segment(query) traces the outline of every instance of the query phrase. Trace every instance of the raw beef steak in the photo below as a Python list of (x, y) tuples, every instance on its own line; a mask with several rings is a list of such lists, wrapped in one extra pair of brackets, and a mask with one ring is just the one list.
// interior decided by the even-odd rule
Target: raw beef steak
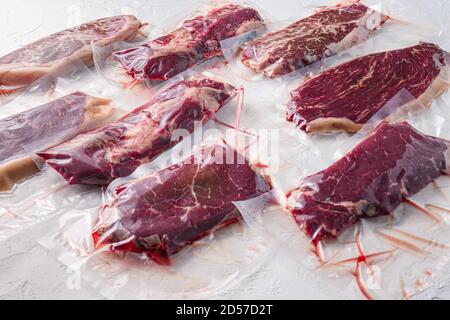
[(413, 128), (406, 122), (391, 124), (384, 122), (377, 127), (375, 131), (359, 144), (347, 155), (326, 169), (305, 179), (298, 188), (289, 194), (288, 205), (298, 224), (309, 237), (315, 240), (335, 238), (362, 218), (376, 217), (390, 214), (407, 198), (419, 192), (434, 180), (444, 174), (450, 174), (449, 158), (449, 142), (442, 139), (424, 135)]
[(9, 54), (0, 58), (0, 86), (21, 86), (30, 84), (42, 76), (61, 69), (75, 61), (81, 60), (87, 65), (93, 64), (93, 58), (91, 45), (94, 44), (101, 46), (107, 45), (117, 41), (125, 41), (134, 39), (136, 37), (141, 25), (140, 21), (133, 16), (124, 15), (113, 17), (105, 18), (83, 24), (79, 26), (59, 32), (39, 40)]
[(229, 4), (224, 6), (214, 9), (204, 16), (198, 16), (191, 20), (184, 21), (181, 27), (168, 34), (140, 47), (129, 49), (115, 53), (116, 58), (120, 61), (133, 78), (141, 80), (166, 80), (186, 70), (190, 67), (209, 58), (223, 55), (220, 45), (220, 41), (263, 27), (263, 22), (257, 11), (251, 8), (246, 8), (233, 4)]
[(37, 154), (42, 157), (71, 184), (105, 185), (110, 183), (113, 179), (130, 175), (139, 166), (150, 161), (168, 149), (178, 141), (172, 141), (174, 131), (180, 129), (192, 132), (197, 122), (203, 123), (213, 117), (216, 112), (234, 96), (235, 92), (234, 88), (229, 85), (203, 77), (196, 80), (180, 80), (158, 92), (152, 100), (117, 121), (77, 137), (65, 143)]
[(228, 146), (213, 145), (202, 148), (186, 160), (116, 188), (116, 195), (112, 205), (101, 210), (94, 234), (97, 246), (112, 244), (114, 250), (142, 253), (160, 263), (166, 264), (170, 262), (169, 257), (195, 241), (200, 239), (217, 230), (241, 219), (241, 215), (233, 202), (249, 200), (271, 190), (271, 184), (255, 171), (243, 156)]
[(425, 106), (429, 106), (435, 98), (447, 90), (450, 84), (448, 76), (448, 53), (431, 43), (421, 43), (414, 46), (402, 49), (372, 54), (358, 58), (328, 70), (306, 81), (291, 93), (292, 98), (287, 109), (287, 119), (294, 122), (307, 132), (328, 132), (341, 131), (356, 132), (378, 111), (402, 89), (406, 89)]
[(384, 23), (388, 17), (361, 4), (353, 4), (347, 6), (327, 7), (308, 17), (298, 21), (281, 30), (270, 33), (246, 44), (242, 47), (241, 60), (245, 65), (259, 73), (264, 73), (269, 79), (285, 75), (324, 58), (334, 55), (366, 40), (370, 34)]
[(113, 115), (113, 110), (109, 100), (93, 97), (80, 92), (76, 92), (29, 110), (20, 113), (4, 119), (0, 119), (0, 163), (12, 157), (24, 155), (36, 151), (45, 149), (69, 139), (81, 132), (87, 131), (96, 127)]
[(8, 191), (19, 181), (39, 171), (34, 160), (29, 157), (34, 152), (45, 149), (72, 138), (78, 134), (97, 127), (112, 119), (114, 113), (109, 100), (93, 97), (80, 92), (76, 92), (40, 106), (1, 120), (0, 121), (0, 191)]

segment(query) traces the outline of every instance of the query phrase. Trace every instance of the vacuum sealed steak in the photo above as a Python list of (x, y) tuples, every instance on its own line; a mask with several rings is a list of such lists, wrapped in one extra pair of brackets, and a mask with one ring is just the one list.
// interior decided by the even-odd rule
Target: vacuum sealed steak
[(295, 22), (283, 29), (268, 34), (260, 38), (249, 42), (242, 47), (241, 60), (245, 65), (259, 73), (264, 73), (269, 79), (285, 75), (320, 60), (338, 53), (366, 40), (370, 34), (384, 23), (388, 17), (361, 4), (357, 3), (345, 6), (327, 7), (310, 16)]
[(0, 191), (7, 191), (19, 181), (39, 171), (35, 161), (29, 156), (37, 151), (45, 149), (72, 138), (78, 134), (97, 127), (112, 119), (114, 112), (109, 100), (93, 97), (80, 92), (76, 92), (40, 106), (0, 120)]
[(228, 146), (210, 145), (197, 150), (192, 156), (179, 163), (117, 187), (116, 194), (111, 206), (104, 207), (101, 211), (95, 228), (94, 237), (97, 246), (112, 245), (113, 250), (142, 253), (160, 263), (166, 264), (170, 262), (169, 257), (194, 242), (217, 230), (240, 220), (240, 212), (233, 202), (249, 200), (270, 191), (271, 183), (253, 169), (244, 156)]
[(196, 124), (207, 122), (225, 104), (235, 95), (235, 89), (230, 85), (204, 77), (193, 80), (180, 80), (162, 89), (146, 104), (136, 109), (117, 121), (97, 129), (78, 136), (70, 141), (37, 154), (42, 157), (71, 184), (106, 185), (116, 178), (130, 175), (137, 167), (152, 160), (177, 142), (172, 140), (174, 131), (180, 129), (192, 132)]
[(69, 64), (75, 61), (81, 60), (87, 65), (93, 64), (92, 43), (101, 46), (110, 44), (117, 41), (125, 41), (135, 39), (141, 26), (141, 22), (133, 16), (123, 15), (112, 17), (104, 18), (56, 33), (39, 40), (0, 58), (0, 86), (22, 86), (30, 84), (42, 76), (62, 69)]
[(324, 72), (306, 81), (291, 93), (291, 100), (287, 109), (287, 119), (294, 122), (307, 132), (328, 132), (339, 131), (356, 132), (378, 111), (401, 90), (405, 89), (425, 106), (430, 106), (433, 100), (448, 89), (450, 84), (449, 79), (448, 53), (436, 45), (429, 43), (421, 43), (412, 47), (372, 54), (355, 59)]
[(181, 27), (145, 45), (121, 51), (115, 53), (115, 57), (120, 61), (127, 71), (133, 78), (141, 80), (166, 80), (186, 70), (196, 64), (216, 56), (222, 56), (222, 51), (220, 47), (220, 41), (263, 27), (263, 21), (257, 11), (253, 9), (234, 4), (229, 4), (212, 10), (204, 16), (198, 16), (193, 19), (184, 21)]
[(344, 157), (326, 169), (305, 179), (296, 190), (292, 191), (288, 196), (288, 205), (297, 222), (306, 234), (314, 240), (329, 239), (337, 237), (361, 219), (388, 215), (407, 198), (419, 192), (430, 183), (442, 175), (450, 174), (449, 155), (450, 142), (442, 139), (425, 135), (419, 132), (406, 122), (394, 124), (383, 122), (371, 134)]

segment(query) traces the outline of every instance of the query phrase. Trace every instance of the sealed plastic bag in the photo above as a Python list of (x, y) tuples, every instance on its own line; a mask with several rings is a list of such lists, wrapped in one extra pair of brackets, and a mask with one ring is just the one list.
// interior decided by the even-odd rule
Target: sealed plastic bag
[[(437, 282), (446, 268), (445, 238), (447, 229), (437, 233), (432, 228), (438, 220), (435, 215), (408, 205), (400, 205), (396, 211), (405, 213), (393, 230), (382, 229), (375, 234), (374, 228), (388, 226), (392, 219), (391, 215), (372, 219), (363, 219), (348, 230), (350, 236), (318, 244), (321, 260), (310, 252), (308, 240), (291, 216), (276, 208), (274, 214), (260, 214), (261, 196), (235, 204), (249, 228), (242, 223), (234, 223), (214, 233), (214, 241), (210, 235), (191, 244), (172, 256), (172, 266), (159, 266), (142, 253), (126, 253), (120, 249), (111, 252), (112, 246), (105, 235), (105, 247), (96, 248), (92, 235), (102, 202), (102, 194), (99, 189), (86, 186), (70, 186), (52, 169), (19, 186), (19, 198), (0, 200), (9, 211), (1, 210), (1, 218), (9, 222), (9, 234), (53, 214), (61, 214), (58, 223), (48, 225), (49, 236), (42, 243), (79, 276), (98, 288), (105, 297), (138, 298), (233, 298), (247, 294), (258, 297), (317, 297), (364, 298), (359, 287), (369, 289), (364, 293), (373, 297), (403, 297), (402, 290), (407, 298)], [(275, 162), (254, 165), (276, 174), (272, 184), (287, 191), (295, 187), (299, 179), (323, 170), (337, 160), (331, 157), (341, 143), (349, 140), (349, 134), (331, 135), (307, 135), (285, 119), (285, 106), (276, 105), (288, 102), (289, 96), (283, 81), (264, 80), (257, 83), (245, 83), (245, 105), (237, 126), (242, 133), (257, 129), (254, 134), (261, 138), (264, 134), (258, 130), (272, 129), (280, 135), (279, 154), (279, 168)], [(384, 50), (395, 49), (416, 44), (422, 39), (447, 47), (426, 37), (409, 42), (410, 32), (395, 33), (390, 37), (384, 37), (385, 28), (378, 39), (374, 38), (336, 58), (353, 58)], [(440, 111), (440, 117), (429, 117), (422, 113), (417, 116), (435, 130), (413, 123), (414, 128), (425, 134), (436, 137), (445, 137), (445, 124), (448, 120), (447, 94), (435, 100), (431, 112)], [(445, 217), (446, 202), (440, 191), (445, 191), (445, 176), (436, 180), (440, 189), (429, 186), (410, 199), (417, 203), (422, 198), (421, 208), (426, 205)], [(114, 192), (103, 203), (109, 206), (104, 212), (120, 211), (114, 203)], [(63, 187), (59, 192), (43, 196), (42, 185), (51, 189)], [(403, 250), (396, 240), (389, 242), (383, 240), (397, 238), (402, 235), (402, 242), (411, 250)], [(131, 180), (145, 177), (152, 173), (138, 170)], [(264, 221), (264, 228), (275, 229), (270, 233), (258, 228), (260, 219)], [(168, 166), (157, 167), (152, 161), (152, 172), (159, 172)], [(235, 112), (234, 108), (221, 108), (221, 113)], [(278, 246), (276, 240), (279, 236), (288, 240)], [(130, 108), (137, 105), (125, 102), (119, 106)], [(349, 230), (362, 229), (358, 237)], [(113, 182), (110, 192), (120, 187)], [(407, 239), (398, 231), (410, 233)], [(411, 234), (417, 237), (411, 247)], [(212, 126), (215, 122), (209, 121), (204, 127)], [(423, 247), (425, 242), (431, 239), (432, 243)], [(224, 121), (230, 123), (229, 118), (224, 117)], [(281, 254), (273, 257), (274, 251)], [(117, 225), (122, 217), (118, 215)], [(276, 251), (270, 250), (276, 244)], [(131, 181), (123, 180), (125, 185)]]
[(126, 115), (117, 121), (77, 137), (63, 144), (38, 153), (44, 159), (71, 184), (106, 185), (116, 178), (129, 175), (140, 165), (150, 161), (175, 144), (172, 134), (176, 130), (184, 130), (190, 133), (198, 126), (211, 119), (218, 110), (233, 98), (236, 92), (234, 86), (199, 75), (195, 75), (191, 78), (174, 80), (159, 90), (150, 101)]
[(144, 253), (152, 259), (165, 264), (169, 258), (193, 242), (240, 219), (240, 215), (233, 202), (247, 200), (261, 195), (271, 190), (270, 184), (256, 174), (240, 154), (226, 146), (213, 145), (199, 150), (189, 159), (147, 176), (118, 187), (114, 192), (115, 196), (110, 206), (103, 207), (94, 230), (94, 235), (97, 246), (112, 245), (112, 250)]
[(303, 181), (301, 186), (290, 194), (295, 206), (292, 211), (305, 233), (315, 241), (336, 238), (362, 218), (383, 216), (391, 213), (402, 202), (420, 191), (433, 181), (442, 175), (449, 173), (450, 164), (447, 163), (449, 145), (447, 141), (437, 138), (424, 135), (405, 122), (394, 124), (383, 122), (370, 135), (343, 158), (325, 170), (309, 177)]
[(0, 111), (1, 134), (4, 138), (0, 144), (2, 149), (2, 159), (0, 163), (0, 183), (1, 187), (0, 198), (0, 239), (5, 239), (40, 221), (44, 220), (57, 212), (63, 212), (74, 203), (86, 196), (85, 189), (66, 188), (66, 182), (57, 174), (48, 169), (43, 159), (34, 153), (68, 140), (80, 133), (93, 129), (111, 121), (123, 114), (122, 108), (116, 106), (122, 106), (124, 101), (132, 105), (141, 103), (147, 99), (146, 93), (141, 97), (139, 92), (126, 94), (109, 85), (100, 77), (94, 74), (81, 62), (68, 65), (63, 78), (53, 75), (43, 77), (30, 86), (25, 92), (8, 104), (2, 107)]
[[(273, 23), (267, 27), (267, 33), (249, 41), (243, 35), (230, 39), (224, 40), (222, 44), (227, 59), (236, 71), (241, 71), (240, 64), (258, 74), (262, 74), (269, 78), (277, 78), (282, 76), (298, 74), (300, 70), (317, 62), (323, 61), (327, 58), (343, 52), (348, 49), (365, 41), (390, 18), (386, 15), (380, 12), (381, 4), (367, 6), (357, 1), (344, 1), (332, 6), (323, 6), (316, 8), (312, 14), (285, 26), (285, 23)], [(310, 8), (304, 8), (303, 12), (311, 12)], [(240, 62), (235, 65), (235, 59)], [(243, 74), (248, 73), (242, 70)]]
[[(258, 11), (244, 4), (237, 4), (225, 2), (218, 2), (213, 5), (205, 6), (205, 10), (197, 10), (197, 16), (185, 20), (176, 29), (165, 35), (138, 46), (125, 45), (125, 49), (112, 52), (112, 57), (119, 62), (131, 78), (130, 84), (144, 81), (152, 88), (153, 83), (167, 80), (208, 59), (223, 55), (220, 46), (220, 41), (228, 38), (258, 30), (264, 26), (264, 22)], [(107, 65), (108, 54), (113, 50), (99, 50), (96, 59), (98, 61), (97, 68), (102, 71)]]
[(356, 132), (390, 100), (400, 89), (406, 89), (425, 106), (430, 106), (434, 100), (449, 89), (450, 83), (449, 54), (438, 46), (431, 43), (420, 43), (410, 47), (367, 55), (329, 69), (318, 75), (305, 81), (297, 88), (291, 92), (291, 99), (287, 108), (287, 119), (293, 122), (308, 133), (345, 131), (350, 132)]
[(311, 64), (329, 56), (339, 53), (366, 40), (372, 32), (381, 27), (388, 19), (386, 15), (371, 9), (360, 3), (351, 1), (347, 4), (340, 4), (334, 7), (322, 7), (313, 15), (297, 21), (283, 29), (269, 33), (243, 45), (240, 59), (243, 64), (256, 72), (261, 73), (270, 78), (286, 75), (299, 69), (304, 66)]
[(242, 222), (241, 209), (245, 210), (247, 201), (252, 202), (253, 213), (273, 203), (270, 181), (259, 168), (254, 166), (241, 154), (227, 144), (218, 140), (212, 144), (207, 143), (194, 149), (192, 155), (182, 161), (163, 168), (154, 165), (142, 167), (130, 177), (116, 180), (108, 189), (105, 196), (106, 204), (99, 209), (93, 209), (90, 217), (86, 214), (69, 214), (59, 220), (61, 224), (56, 233), (40, 242), (58, 256), (59, 260), (75, 270), (86, 280), (101, 290), (102, 294), (109, 298), (117, 298), (133, 292), (135, 298), (196, 298), (219, 294), (227, 287), (234, 285), (242, 278), (258, 269), (264, 258), (271, 254), (271, 241), (267, 239), (262, 229), (248, 228)]
[[(111, 98), (121, 103), (125, 95), (113, 87), (109, 86), (102, 79), (91, 72), (82, 62), (78, 61), (67, 65), (63, 75), (51, 74), (41, 78), (30, 86), (24, 93), (8, 104), (4, 106), (0, 112), (0, 135), (2, 139), (0, 146), (1, 151), (0, 162), (0, 192), (10, 192), (16, 184), (38, 172), (45, 167), (43, 159), (35, 155), (35, 153), (64, 142), (82, 133), (99, 127), (117, 118), (121, 113)], [(137, 99), (131, 93), (125, 96), (128, 103)]]
[[(300, 227), (312, 243), (318, 259), (316, 263), (312, 262), (313, 258), (305, 258), (311, 266), (318, 265), (318, 270), (336, 276), (353, 275), (356, 280), (345, 290), (346, 294), (353, 295), (358, 291), (366, 298), (410, 298), (428, 288), (436, 287), (443, 276), (443, 269), (450, 257), (448, 250), (450, 243), (446, 210), (450, 205), (444, 191), (448, 184), (448, 129), (438, 114), (432, 110), (416, 108), (414, 113), (395, 114), (402, 105), (420, 104), (411, 94), (407, 95), (404, 91), (395, 97), (393, 102), (378, 114), (354, 140), (359, 140), (358, 144), (344, 156), (327, 168), (303, 178), (297, 188), (288, 193), (286, 205)], [(290, 250), (302, 242), (299, 238), (287, 236)]]
[(134, 16), (130, 16), (122, 15), (113, 17), (105, 18), (83, 24), (79, 26), (59, 32), (34, 42), (5, 56), (0, 58), (0, 89), (10, 93), (24, 88), (45, 75), (58, 73), (64, 70), (67, 66), (77, 61), (82, 61), (87, 65), (93, 64), (92, 49), (91, 44), (95, 44), (99, 46), (105, 46), (118, 41), (125, 41), (134, 39), (137, 36), (142, 23)]
[(80, 92), (75, 92), (40, 106), (4, 119), (0, 119), (0, 192), (9, 191), (19, 181), (39, 171), (39, 161), (38, 157), (33, 158), (35, 152), (68, 140), (78, 134), (100, 126), (113, 118), (114, 112), (109, 100), (93, 97)]

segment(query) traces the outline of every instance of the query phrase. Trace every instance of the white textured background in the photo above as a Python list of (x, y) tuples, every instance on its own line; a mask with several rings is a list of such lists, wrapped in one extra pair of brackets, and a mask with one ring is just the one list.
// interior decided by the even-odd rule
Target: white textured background
[[(43, 36), (91, 19), (119, 13), (133, 13), (155, 25), (161, 24), (168, 25), (175, 23), (167, 20), (178, 12), (186, 14), (197, 1), (154, 0), (16, 0), (0, 0), (1, 5), (0, 18), (0, 56)], [(44, 249), (36, 241), (55, 220), (50, 220), (33, 227), (0, 244), (0, 299), (89, 299), (102, 298), (97, 293), (90, 291), (84, 283), (81, 290), (71, 290), (69, 285), (74, 279), (69, 272)], [(340, 288), (330, 279), (314, 274), (302, 274), (296, 270), (296, 266), (279, 256), (268, 264), (259, 272), (245, 281), (236, 289), (226, 292), (223, 296), (210, 298), (254, 298), (297, 299), (335, 299), (340, 297)], [(408, 6), (408, 10), (403, 13), (409, 20), (432, 21), (437, 17), (443, 19), (450, 17), (450, 0), (394, 0)], [(262, 7), (275, 20), (292, 18), (304, 6), (323, 4), (323, 1), (307, 0), (257, 0), (258, 6)], [(446, 285), (432, 294), (426, 292), (418, 298), (450, 298), (450, 286)], [(444, 31), (450, 35), (450, 21)]]

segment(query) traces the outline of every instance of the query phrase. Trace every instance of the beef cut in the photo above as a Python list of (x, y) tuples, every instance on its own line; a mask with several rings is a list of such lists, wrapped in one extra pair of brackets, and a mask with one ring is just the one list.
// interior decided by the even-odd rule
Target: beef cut
[(267, 179), (255, 171), (244, 156), (228, 146), (210, 145), (197, 150), (192, 156), (181, 162), (118, 187), (112, 205), (101, 210), (94, 232), (94, 237), (97, 247), (112, 244), (112, 250), (142, 253), (160, 263), (167, 264), (171, 255), (175, 254), (193, 242), (206, 236), (217, 230), (240, 220), (242, 216), (233, 202), (248, 200), (270, 191), (271, 185)]
[(123, 15), (112, 17), (104, 18), (56, 33), (39, 40), (0, 58), (0, 86), (21, 86), (28, 85), (44, 75), (61, 70), (70, 63), (80, 60), (90, 66), (93, 62), (93, 57), (91, 45), (94, 44), (101, 46), (107, 45), (117, 41), (126, 41), (134, 39), (136, 37), (141, 26), (141, 22), (135, 16)]
[(288, 196), (288, 205), (297, 222), (306, 234), (314, 240), (331, 239), (337, 237), (362, 218), (369, 218), (388, 215), (407, 198), (417, 193), (443, 174), (450, 174), (449, 151), (450, 143), (442, 139), (422, 134), (406, 122), (394, 124), (383, 122), (371, 134), (344, 157), (326, 169), (305, 179), (296, 190), (292, 191)]
[(80, 92), (76, 92), (53, 101), (4, 119), (0, 119), (0, 191), (7, 191), (19, 181), (39, 171), (35, 161), (29, 157), (34, 152), (48, 148), (72, 138), (78, 134), (97, 127), (112, 119), (114, 112), (109, 100), (93, 97)]
[(213, 117), (215, 113), (235, 95), (235, 89), (230, 85), (204, 77), (193, 80), (180, 80), (162, 89), (146, 104), (136, 109), (117, 121), (81, 135), (69, 141), (38, 154), (42, 157), (71, 184), (105, 185), (110, 183), (113, 179), (130, 175), (139, 166), (150, 161), (168, 149), (177, 142), (172, 140), (174, 131), (180, 129), (192, 132), (197, 123), (203, 123)]
[(303, 67), (330, 56), (334, 55), (366, 40), (374, 30), (384, 24), (388, 17), (361, 4), (357, 3), (345, 6), (327, 7), (310, 16), (295, 22), (283, 29), (268, 34), (245, 44), (241, 51), (241, 60), (245, 65), (259, 73), (264, 73), (268, 78), (273, 78), (288, 74)]
[(42, 105), (4, 119), (0, 119), (0, 163), (10, 158), (20, 156), (41, 149), (45, 149), (73, 137), (79, 133), (85, 131), (98, 127), (101, 123), (112, 117), (113, 113), (113, 109), (110, 105), (110, 100), (90, 96), (80, 92), (75, 92)]
[(428, 43), (421, 43), (414, 46), (402, 49), (372, 54), (352, 60), (322, 73), (306, 81), (291, 93), (291, 100), (287, 109), (287, 119), (294, 122), (307, 132), (332, 132), (339, 131), (356, 132), (378, 111), (402, 89), (406, 89), (425, 106), (429, 106), (435, 98), (447, 90), (450, 85), (449, 78), (448, 53), (434, 44)]
[(181, 27), (145, 45), (121, 51), (115, 53), (115, 57), (120, 61), (127, 71), (133, 78), (141, 80), (166, 80), (186, 70), (194, 65), (213, 57), (222, 55), (220, 41), (260, 28), (264, 25), (262, 19), (256, 10), (233, 4), (229, 4), (212, 10), (204, 16), (198, 16), (191, 20), (187, 20), (182, 23)]

